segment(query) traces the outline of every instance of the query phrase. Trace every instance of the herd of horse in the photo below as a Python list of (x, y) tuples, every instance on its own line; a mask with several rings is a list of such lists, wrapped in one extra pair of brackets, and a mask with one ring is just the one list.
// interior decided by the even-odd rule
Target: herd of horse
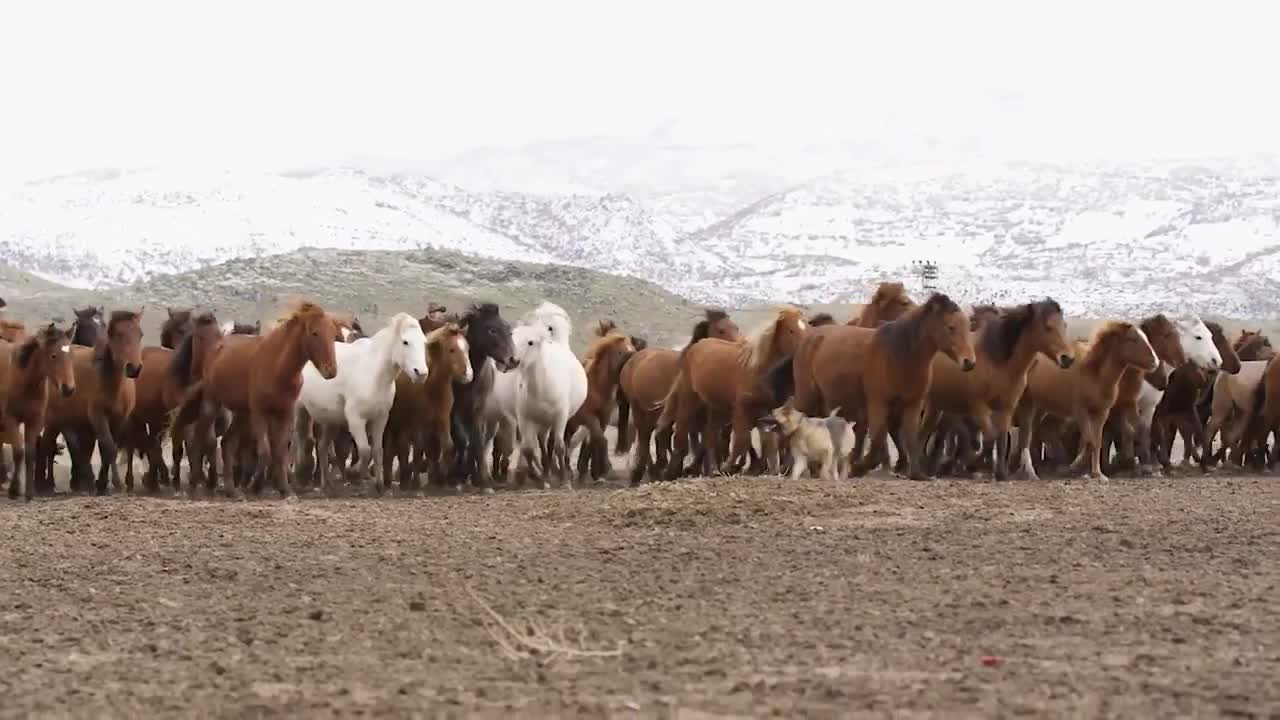
[(859, 477), (881, 466), (912, 479), (988, 473), (998, 480), (1061, 472), (1105, 480), (1108, 473), (1152, 474), (1172, 469), (1175, 439), (1181, 438), (1184, 465), (1274, 466), (1267, 440), (1280, 430), (1280, 364), (1262, 331), (1242, 331), (1232, 343), (1220, 325), (1188, 316), (1106, 321), (1088, 339), (1070, 338), (1062, 309), (1052, 298), (1009, 307), (978, 305), (967, 311), (942, 293), (917, 302), (899, 282), (884, 282), (848, 323), (785, 305), (747, 336), (724, 310), (707, 309), (684, 346), (659, 349), (601, 319), (584, 356), (571, 351), (571, 317), (554, 303), (544, 302), (512, 325), (493, 303), (479, 302), (456, 314), (432, 302), (422, 318), (401, 312), (368, 336), (356, 318), (301, 301), (267, 327), (222, 321), (213, 313), (169, 308), (156, 346), (144, 344), (143, 310), (84, 308), (67, 329), (53, 322), (32, 329), (0, 312), (0, 449), (11, 448), (12, 466), (0, 459), (0, 477), (12, 498), (54, 493), (54, 458), (69, 455), (71, 492), (134, 491), (134, 455), (146, 461), (141, 483), (148, 493), (183, 485), (194, 495), (221, 489), (231, 497), (272, 487), (286, 498), (303, 489), (343, 494), (351, 483), (365, 483), (365, 493), (420, 492), (426, 486), (493, 490), (494, 486), (602, 481), (612, 472), (607, 427), (617, 423), (616, 454), (632, 454), (630, 483), (712, 474), (780, 474), (794, 461), (786, 436), (764, 421), (783, 404), (811, 417), (840, 415), (856, 430), (846, 474)]

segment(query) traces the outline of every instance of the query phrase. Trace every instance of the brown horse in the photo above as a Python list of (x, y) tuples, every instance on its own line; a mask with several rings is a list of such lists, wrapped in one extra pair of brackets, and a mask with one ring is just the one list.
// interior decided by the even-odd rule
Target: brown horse
[(907, 458), (907, 475), (913, 479), (926, 479), (918, 433), (932, 375), (934, 356), (942, 352), (967, 372), (975, 368), (975, 356), (968, 330), (969, 322), (964, 311), (946, 295), (934, 294), (923, 305), (915, 306), (904, 315), (877, 328), (828, 326), (809, 331), (795, 354), (793, 368), (797, 409), (809, 416), (822, 416), (839, 407), (842, 416), (859, 424), (859, 441), (854, 455), (859, 455), (866, 435), (871, 437), (871, 448), (865, 457), (858, 457), (852, 472), (861, 476), (887, 456), (886, 437), (891, 425), (898, 425), (901, 451)]
[(726, 472), (745, 463), (751, 443), (751, 432), (757, 419), (772, 410), (774, 401), (772, 389), (765, 384), (765, 379), (776, 364), (792, 356), (809, 327), (801, 311), (792, 307), (782, 307), (774, 317), (741, 343), (709, 339), (688, 346), (681, 354), (679, 373), (664, 403), (676, 405), (672, 461), (667, 468), (667, 478), (674, 479), (682, 468), (683, 457), (690, 447), (691, 429), (700, 413), (706, 411), (703, 430), (704, 472), (713, 471), (723, 428), (732, 423), (732, 445), (720, 469)]
[(899, 319), (917, 305), (908, 294), (902, 282), (882, 282), (877, 288), (869, 303), (863, 306), (858, 316), (846, 323), (851, 326), (867, 328), (875, 328), (884, 323)]
[[(1005, 480), (1008, 473), (1006, 458), (1013, 414), (1025, 389), (1029, 370), (1039, 354), (1064, 369), (1069, 368), (1075, 359), (1074, 349), (1066, 336), (1066, 326), (1061, 307), (1052, 298), (1003, 311), (984, 312), (985, 319), (974, 340), (977, 353), (976, 367), (967, 373), (949, 358), (934, 356), (929, 387), (924, 437), (928, 438), (943, 413), (974, 419), (987, 445), (994, 442), (996, 455), (993, 464), (996, 480)], [(961, 461), (966, 468), (977, 458), (975, 454)], [(935, 443), (935, 450), (941, 450), (941, 443)]]
[(1090, 465), (1089, 475), (1096, 479), (1106, 480), (1101, 468), (1103, 427), (1116, 399), (1121, 377), (1128, 368), (1136, 368), (1141, 372), (1151, 372), (1159, 367), (1159, 359), (1143, 331), (1136, 325), (1124, 322), (1109, 322), (1099, 328), (1089, 345), (1077, 344), (1076, 355), (1081, 359), (1065, 370), (1051, 363), (1038, 362), (1033, 365), (1015, 420), (1019, 429), (1019, 452), (1022, 462), (1022, 472), (1031, 479), (1037, 479), (1031, 460), (1031, 439), (1041, 418), (1048, 415), (1075, 420), (1081, 436), (1080, 449), (1071, 467), (1078, 472), (1087, 461)]
[(1141, 459), (1141, 455), (1149, 455), (1149, 434), (1143, 438), (1138, 437), (1141, 429), (1138, 405), (1138, 399), (1144, 382), (1149, 382), (1160, 390), (1166, 389), (1168, 376), (1163, 373), (1163, 367), (1178, 368), (1187, 362), (1177, 326), (1162, 313), (1143, 319), (1139, 325), (1162, 364), (1150, 372), (1138, 367), (1129, 367), (1122, 373), (1115, 400), (1104, 426), (1103, 464), (1109, 467), (1111, 459), (1109, 449), (1113, 443), (1118, 447), (1120, 464), (1136, 466), (1140, 461), (1149, 462), (1150, 458)]
[[(654, 463), (650, 453), (650, 442), (661, 416), (669, 408), (662, 408), (663, 401), (668, 395), (679, 372), (681, 351), (650, 347), (636, 352), (624, 365), (619, 376), (619, 388), (634, 416), (636, 431), (635, 456), (632, 465), (631, 485), (638, 485), (647, 471), (656, 476), (666, 468), (670, 433), (661, 435), (657, 442), (658, 463)], [(686, 350), (708, 338), (731, 343), (742, 343), (743, 338), (738, 326), (723, 310), (711, 309), (705, 311), (704, 318), (695, 324)], [(630, 450), (625, 418), (620, 407), (617, 453), (624, 454)]]
[[(50, 386), (57, 388), (60, 395), (66, 397), (73, 395), (76, 389), (75, 374), (71, 362), (70, 343), (72, 332), (60, 330), (53, 323), (19, 345), (0, 341), (0, 451), (6, 443), (12, 448), (14, 471), (9, 487), (9, 498), (16, 499), (19, 493), (20, 477), (26, 500), (31, 501), (34, 492), (38, 440), (44, 428)], [(0, 472), (4, 463), (0, 461)]]
[(0, 318), (0, 341), (4, 341), (16, 345), (22, 344), (26, 338), (26, 328), (25, 324), (17, 320), (6, 318)]
[[(452, 456), (453, 446), (450, 422), (454, 398), (454, 383), (467, 384), (474, 378), (465, 331), (456, 323), (446, 322), (426, 336), (429, 373), (425, 381), (415, 384), (403, 373), (396, 379), (396, 393), (384, 437), (382, 477), (389, 487), (393, 460), (398, 462), (399, 485), (401, 492), (416, 491), (420, 488), (416, 468), (425, 465), (431, 485), (447, 486), (448, 474), (444, 465)], [(423, 459), (422, 464), (411, 460), (411, 453), (415, 448)]]
[(181, 309), (167, 308), (168, 317), (161, 327), (160, 339), (161, 347), (172, 350), (176, 350), (186, 336), (194, 330), (194, 312), (191, 308)]
[(588, 393), (584, 402), (570, 419), (566, 427), (566, 443), (570, 440), (579, 427), (585, 427), (591, 435), (580, 451), (578, 462), (579, 483), (584, 483), (590, 474), (598, 483), (606, 477), (609, 470), (608, 443), (605, 431), (613, 410), (621, 372), (626, 363), (636, 352), (629, 336), (614, 330), (608, 330), (594, 341), (582, 359), (588, 382)]
[[(179, 434), (193, 419), (197, 424), (190, 450), (193, 493), (203, 480), (204, 456), (214, 451), (213, 423), (222, 410), (230, 411), (240, 423), (247, 423), (247, 433), (256, 445), (255, 485), (270, 480), (283, 497), (293, 497), (287, 476), (288, 445), (294, 425), (295, 405), (301, 389), (303, 367), (310, 361), (324, 378), (332, 379), (337, 372), (334, 344), (338, 338), (338, 326), (320, 306), (310, 302), (302, 302), (265, 336), (227, 336), (211, 358), (203, 380), (192, 387), (175, 413), (174, 434)], [(228, 431), (223, 440), (223, 464), (229, 472), (238, 458), (239, 433)], [(225, 484), (230, 495), (239, 496), (240, 490), (229, 476)]]
[(66, 431), (73, 460), (73, 490), (82, 490), (74, 466), (89, 468), (91, 454), (96, 441), (101, 462), (96, 485), (97, 494), (106, 494), (108, 478), (116, 489), (122, 486), (116, 461), (118, 451), (117, 440), (135, 404), (135, 380), (143, 369), (141, 346), (143, 335), (141, 324), (143, 313), (141, 309), (137, 311), (115, 311), (111, 313), (104, 336), (99, 338), (93, 348), (74, 346), (70, 350), (78, 390), (71, 396), (51, 396), (48, 404), (46, 438)]

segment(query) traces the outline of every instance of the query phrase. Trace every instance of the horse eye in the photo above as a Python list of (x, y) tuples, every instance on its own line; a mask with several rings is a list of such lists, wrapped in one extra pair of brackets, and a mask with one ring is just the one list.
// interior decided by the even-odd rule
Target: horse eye
[(409, 346), (409, 342), (406, 340), (405, 340), (401, 343), (405, 346)]
[(533, 340), (529, 340), (527, 344), (531, 347), (532, 346), (534, 345), (534, 341)]
[(1197, 335), (1196, 337), (1195, 335), (1195, 340), (1200, 341), (1204, 340), (1203, 339), (1203, 337), (1199, 335)]

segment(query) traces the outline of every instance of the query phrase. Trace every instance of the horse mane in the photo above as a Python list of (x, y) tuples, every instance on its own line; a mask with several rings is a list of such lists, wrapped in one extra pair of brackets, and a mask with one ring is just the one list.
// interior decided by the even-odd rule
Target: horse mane
[(472, 304), (460, 319), (464, 324), (472, 320), (496, 317), (500, 314), (499, 306), (495, 303), (489, 302), (481, 302)]
[(1114, 345), (1135, 326), (1131, 323), (1120, 321), (1108, 321), (1097, 329), (1089, 342), (1089, 348), (1083, 359), (1083, 366), (1092, 371), (1098, 371)]
[(436, 346), (451, 338), (464, 335), (464, 332), (460, 326), (454, 323), (446, 322), (433, 330), (426, 335), (426, 343), (428, 347)]
[(792, 306), (784, 306), (778, 310), (773, 319), (757, 328), (749, 337), (740, 350), (738, 359), (740, 364), (749, 371), (754, 372), (759, 370), (761, 363), (765, 362), (773, 353), (778, 324), (785, 318), (802, 315), (801, 311)]
[(708, 338), (710, 331), (710, 326), (715, 323), (722, 321), (728, 318), (728, 313), (721, 309), (706, 309), (704, 313), (704, 319), (696, 323), (692, 332), (690, 341), (686, 347), (692, 345), (700, 340)]
[(205, 312), (193, 318), (193, 332), (186, 336), (176, 349), (169, 366), (169, 375), (184, 385), (189, 381), (194, 361), (194, 342), (196, 331), (200, 328), (218, 324), (217, 318), (213, 312)]
[(594, 341), (584, 355), (583, 364), (586, 373), (589, 377), (602, 356), (629, 341), (627, 335), (614, 331)]
[(296, 320), (307, 321), (322, 316), (328, 315), (320, 305), (308, 300), (303, 300), (295, 303), (285, 309), (276, 319), (277, 327)]
[(925, 303), (916, 306), (896, 320), (883, 323), (875, 329), (876, 334), (888, 349), (891, 355), (900, 358), (906, 358), (911, 356), (920, 340), (920, 326), (928, 316), (940, 313), (960, 312), (960, 306), (943, 293), (934, 293)]
[(560, 306), (549, 301), (544, 300), (539, 306), (532, 311), (531, 315), (540, 316), (554, 316), (558, 315), (567, 318), (569, 317), (568, 313)]
[(824, 312), (820, 312), (810, 317), (807, 322), (812, 327), (817, 327), (827, 325), (833, 325), (837, 323), (834, 318), (830, 313)]
[(18, 348), (15, 359), (17, 367), (24, 370), (28, 367), (33, 356), (37, 350), (43, 346), (48, 346), (65, 344), (65, 337), (63, 332), (57, 328), (55, 324), (51, 324), (25, 340)]
[(610, 333), (619, 330), (616, 322), (611, 319), (600, 319), (594, 331), (594, 335), (599, 338), (603, 338), (609, 335)]
[(1012, 356), (1021, 337), (1034, 320), (1056, 313), (1060, 315), (1062, 311), (1060, 305), (1050, 297), (1041, 301), (1004, 309), (983, 326), (978, 339), (979, 347), (987, 357), (999, 363), (1007, 362)]
[(0, 318), (0, 330), (20, 331), (25, 333), (26, 327), (24, 323), (20, 321), (7, 318)]

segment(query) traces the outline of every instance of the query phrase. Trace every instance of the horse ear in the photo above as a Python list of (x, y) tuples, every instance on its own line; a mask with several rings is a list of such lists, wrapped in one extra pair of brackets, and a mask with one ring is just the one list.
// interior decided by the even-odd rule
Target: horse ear
[(168, 307), (166, 308), (168, 316), (171, 319), (175, 317), (175, 313), (172, 307)]
[(136, 316), (139, 320), (143, 317), (145, 310), (145, 306), (140, 306), (136, 312)]

